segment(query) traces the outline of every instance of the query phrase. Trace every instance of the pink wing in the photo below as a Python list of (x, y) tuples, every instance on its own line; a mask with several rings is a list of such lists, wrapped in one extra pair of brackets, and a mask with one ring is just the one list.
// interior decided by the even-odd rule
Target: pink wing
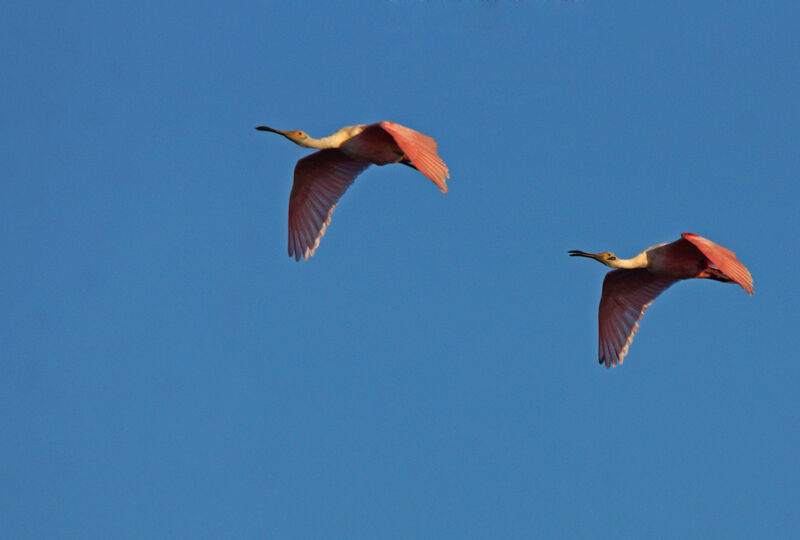
[(331, 220), (331, 215), (339, 199), (358, 175), (370, 165), (368, 161), (355, 160), (336, 149), (324, 149), (298, 160), (294, 173), (294, 180), (289, 202), (288, 233), (288, 254), (299, 261), (302, 256), (305, 260), (314, 253)]
[(726, 275), (732, 279), (746, 290), (750, 295), (754, 295), (753, 280), (749, 271), (737, 258), (735, 253), (703, 237), (690, 233), (683, 233), (681, 237), (690, 242), (702, 252), (709, 260), (713, 264)]
[(617, 269), (608, 273), (604, 280), (599, 308), (599, 363), (604, 364), (607, 368), (621, 364), (638, 329), (638, 323), (653, 300), (677, 280), (655, 276), (645, 269)]
[(447, 193), (446, 179), (450, 178), (448, 168), (438, 154), (436, 141), (430, 137), (407, 127), (392, 122), (384, 121), (377, 124), (385, 131), (390, 134), (400, 148), (418, 170), (434, 182), (443, 193)]

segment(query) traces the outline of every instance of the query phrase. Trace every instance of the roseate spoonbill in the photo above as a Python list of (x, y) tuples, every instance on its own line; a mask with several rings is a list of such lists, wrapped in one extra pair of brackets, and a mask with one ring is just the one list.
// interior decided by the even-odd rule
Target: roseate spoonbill
[(434, 182), (443, 193), (447, 192), (446, 179), (450, 177), (448, 169), (437, 153), (437, 143), (433, 138), (396, 123), (385, 121), (368, 125), (345, 126), (328, 137), (314, 139), (302, 131), (283, 131), (264, 126), (255, 127), (259, 130), (277, 133), (302, 147), (320, 150), (301, 159), (296, 164), (289, 204), (288, 229), (288, 255), (299, 261), (313, 255), (331, 220), (332, 213), (339, 199), (359, 174), (371, 164), (382, 165), (393, 163), (403, 164), (418, 170)]
[(679, 280), (695, 278), (705, 278), (728, 283), (738, 283), (750, 296), (754, 294), (752, 277), (747, 268), (739, 261), (733, 252), (707, 239), (691, 233), (683, 233), (680, 240), (650, 247), (631, 259), (620, 259), (610, 252), (595, 254), (574, 250), (569, 252), (570, 256), (578, 256), (592, 258), (607, 266), (618, 269), (608, 273), (604, 279), (599, 309), (599, 362), (608, 368), (622, 363), (647, 308), (663, 291)]

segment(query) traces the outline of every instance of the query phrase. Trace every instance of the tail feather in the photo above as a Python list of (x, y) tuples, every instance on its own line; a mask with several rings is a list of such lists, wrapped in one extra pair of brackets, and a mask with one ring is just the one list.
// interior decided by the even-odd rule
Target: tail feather
[(398, 163), (405, 165), (416, 170), (419, 170), (407, 157), (403, 156), (403, 157)]
[(718, 269), (713, 267), (708, 267), (700, 277), (722, 282), (727, 283), (735, 283), (737, 282)]

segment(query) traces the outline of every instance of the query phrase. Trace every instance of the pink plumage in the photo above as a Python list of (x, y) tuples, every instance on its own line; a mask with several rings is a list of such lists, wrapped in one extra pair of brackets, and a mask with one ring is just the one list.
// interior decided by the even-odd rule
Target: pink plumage
[(621, 364), (638, 329), (638, 324), (648, 307), (661, 293), (679, 280), (699, 278), (738, 284), (750, 294), (754, 294), (752, 276), (746, 267), (739, 261), (733, 252), (707, 239), (691, 233), (684, 233), (679, 240), (649, 248), (632, 259), (619, 259), (610, 252), (595, 254), (573, 250), (570, 255), (588, 257), (616, 269), (608, 273), (604, 280), (598, 314), (599, 328), (599, 362), (607, 367)]
[(638, 329), (638, 324), (648, 307), (658, 295), (678, 280), (656, 276), (645, 269), (618, 270), (608, 272), (604, 279), (598, 317), (599, 325), (599, 362), (607, 367), (621, 364)]
[(436, 142), (433, 138), (396, 123), (384, 121), (376, 124), (345, 127), (328, 137), (321, 139), (314, 139), (299, 131), (282, 131), (262, 126), (255, 129), (279, 133), (299, 145), (321, 150), (299, 160), (295, 168), (294, 181), (290, 197), (288, 223), (289, 229), (288, 254), (298, 260), (313, 255), (331, 220), (332, 213), (339, 199), (359, 174), (371, 164), (382, 165), (393, 163), (401, 163), (416, 169), (433, 181), (443, 193), (447, 193), (448, 168), (439, 156)]
[(337, 149), (328, 149), (319, 151), (299, 160), (295, 168), (293, 185), (290, 196), (288, 219), (288, 255), (298, 260), (312, 256), (325, 232), (338, 201), (358, 175), (370, 165), (368, 161), (352, 159)]
[(754, 295), (753, 280), (749, 271), (737, 258), (734, 252), (707, 239), (692, 233), (683, 233), (682, 238), (693, 244), (708, 260), (712, 264), (747, 291), (749, 295)]

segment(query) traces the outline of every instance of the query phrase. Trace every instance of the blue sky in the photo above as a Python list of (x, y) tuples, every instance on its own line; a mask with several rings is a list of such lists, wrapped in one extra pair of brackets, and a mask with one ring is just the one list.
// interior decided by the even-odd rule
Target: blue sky
[[(627, 5), (586, 2), (213, 3), (11, 3), (0, 21), (3, 76), (0, 85), (0, 254), (0, 529), (9, 537), (526, 538), (537, 537), (775, 537), (797, 532), (800, 428), (797, 388), (798, 274), (800, 7), (785, 1), (756, 6), (741, 2)], [(452, 174), (447, 196), (417, 172), (400, 166), (370, 167), (344, 196), (316, 256), (300, 264), (286, 257), (286, 216), (293, 164), (308, 151), (252, 127), (262, 124), (324, 136), (342, 126), (384, 120), (399, 122), (435, 137)], [(677, 284), (653, 304), (622, 367), (608, 371), (597, 365), (597, 307), (605, 267), (567, 257), (567, 250), (610, 251), (627, 258), (654, 244), (676, 240), (683, 231), (701, 234), (735, 251), (755, 276), (754, 298), (737, 287), (699, 280)]]

